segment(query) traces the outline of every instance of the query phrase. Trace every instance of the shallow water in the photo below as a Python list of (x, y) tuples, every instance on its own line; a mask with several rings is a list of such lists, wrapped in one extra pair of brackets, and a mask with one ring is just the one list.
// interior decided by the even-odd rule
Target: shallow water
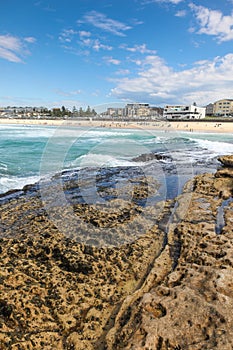
[[(233, 135), (225, 134), (206, 134), (171, 131), (167, 132), (142, 129), (138, 130), (130, 129), (80, 128), (61, 128), (42, 126), (0, 125), (0, 193), (17, 188), (21, 189), (24, 185), (38, 181), (41, 177), (50, 176), (68, 169), (83, 169), (92, 168), (97, 169), (92, 176), (93, 185), (95, 185), (95, 175), (103, 168), (134, 168), (146, 177), (151, 176), (159, 180), (161, 184), (160, 188), (161, 196), (172, 197), (180, 191), (185, 181), (195, 174), (214, 171), (218, 165), (217, 156), (223, 154), (233, 154)], [(160, 161), (154, 160), (147, 162), (137, 162), (131, 161), (135, 156), (153, 152), (166, 155), (168, 158)], [(115, 179), (116, 184), (122, 181), (122, 173), (120, 177)], [(126, 172), (124, 172), (124, 181), (128, 181)]]

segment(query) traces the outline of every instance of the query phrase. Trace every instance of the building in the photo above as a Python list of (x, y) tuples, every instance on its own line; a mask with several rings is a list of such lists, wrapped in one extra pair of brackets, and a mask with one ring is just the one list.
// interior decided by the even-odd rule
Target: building
[(208, 116), (212, 116), (214, 113), (214, 104), (213, 103), (209, 103), (206, 107), (206, 115)]
[(152, 107), (147, 103), (130, 103), (125, 106), (126, 107), (120, 108), (111, 107), (107, 108), (107, 111), (101, 113), (102, 118), (103, 117), (121, 118), (128, 119), (134, 119), (153, 120), (159, 119), (162, 117), (163, 113), (163, 108), (154, 106)]
[(164, 118), (169, 120), (176, 119), (200, 119), (205, 118), (206, 108), (204, 107), (198, 107), (194, 104), (192, 105), (185, 105), (165, 106), (164, 110), (163, 115)]
[(107, 113), (105, 113), (109, 116), (114, 117), (123, 117), (125, 114), (125, 109), (123, 108), (117, 108), (111, 107), (107, 109)]
[(134, 118), (148, 118), (161, 116), (162, 112), (161, 113), (162, 109), (158, 107), (152, 107), (147, 103), (129, 103), (123, 108), (117, 108), (111, 107), (107, 108), (107, 111), (102, 113), (101, 115), (103, 116), (118, 117), (122, 118), (123, 117), (131, 119)]
[(150, 108), (149, 104), (145, 103), (133, 103), (131, 104), (127, 104), (125, 108), (125, 115), (130, 118), (138, 117), (142, 117), (149, 116), (151, 111), (150, 112)]
[(216, 116), (233, 116), (233, 99), (223, 99), (215, 102), (213, 108), (213, 114)]

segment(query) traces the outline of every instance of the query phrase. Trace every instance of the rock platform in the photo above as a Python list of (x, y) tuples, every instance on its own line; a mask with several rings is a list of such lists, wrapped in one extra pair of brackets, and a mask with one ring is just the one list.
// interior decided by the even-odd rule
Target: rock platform
[[(0, 349), (24, 350), (28, 349), (107, 350), (129, 349), (134, 350), (193, 350), (214, 349), (229, 350), (233, 348), (233, 203), (233, 180), (231, 169), (233, 156), (214, 174), (202, 174), (187, 183), (181, 195), (174, 199), (161, 203), (152, 208), (140, 207), (137, 202), (113, 199), (115, 211), (104, 212), (96, 205), (72, 204), (72, 215), (82, 219), (80, 226), (74, 228), (71, 216), (70, 227), (65, 227), (65, 234), (59, 229), (61, 222), (71, 213), (58, 204), (51, 209), (60, 217), (59, 226), (50, 218), (38, 190), (6, 200), (1, 206), (0, 245)], [(134, 197), (141, 199), (148, 195), (143, 180)], [(86, 224), (93, 228), (92, 235), (85, 231)], [(99, 237), (101, 244), (95, 244)], [(136, 235), (137, 230), (143, 234)]]

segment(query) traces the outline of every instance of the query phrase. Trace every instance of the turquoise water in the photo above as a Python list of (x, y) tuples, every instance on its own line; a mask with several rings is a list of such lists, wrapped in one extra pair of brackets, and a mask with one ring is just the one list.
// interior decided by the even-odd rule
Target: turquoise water
[[(158, 172), (160, 177), (170, 176), (174, 175), (189, 178), (197, 173), (214, 170), (218, 166), (217, 155), (233, 154), (233, 135), (229, 134), (205, 133), (194, 133), (171, 131), (167, 132), (142, 129), (118, 129), (96, 128), (61, 128), (41, 126), (0, 125), (0, 194), (12, 189), (19, 189), (27, 184), (37, 182), (41, 177), (50, 176), (57, 172), (69, 169), (98, 168), (109, 167), (129, 167), (134, 166), (141, 167), (146, 174), (156, 176)], [(167, 160), (143, 162), (136, 162), (132, 159), (139, 155), (153, 152), (169, 156)]]

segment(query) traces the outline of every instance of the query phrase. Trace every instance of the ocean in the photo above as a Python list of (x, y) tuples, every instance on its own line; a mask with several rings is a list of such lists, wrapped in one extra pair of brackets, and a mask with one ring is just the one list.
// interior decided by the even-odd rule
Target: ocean
[(115, 176), (114, 184), (128, 183), (133, 177), (142, 176), (146, 178), (155, 178), (160, 184), (160, 193), (158, 198), (171, 198), (180, 193), (185, 182), (197, 174), (207, 172), (214, 172), (219, 165), (217, 157), (221, 155), (233, 153), (233, 134), (183, 132), (175, 130), (164, 131), (148, 130), (144, 127), (136, 129), (125, 129), (66, 127), (11, 125), (0, 125), (0, 193), (2, 194), (10, 190), (23, 188), (26, 184), (32, 184), (43, 178), (49, 178), (57, 173), (78, 171), (85, 178), (91, 177), (91, 184), (90, 191), (96, 190), (96, 180), (101, 173), (104, 179), (111, 169), (111, 177)]

